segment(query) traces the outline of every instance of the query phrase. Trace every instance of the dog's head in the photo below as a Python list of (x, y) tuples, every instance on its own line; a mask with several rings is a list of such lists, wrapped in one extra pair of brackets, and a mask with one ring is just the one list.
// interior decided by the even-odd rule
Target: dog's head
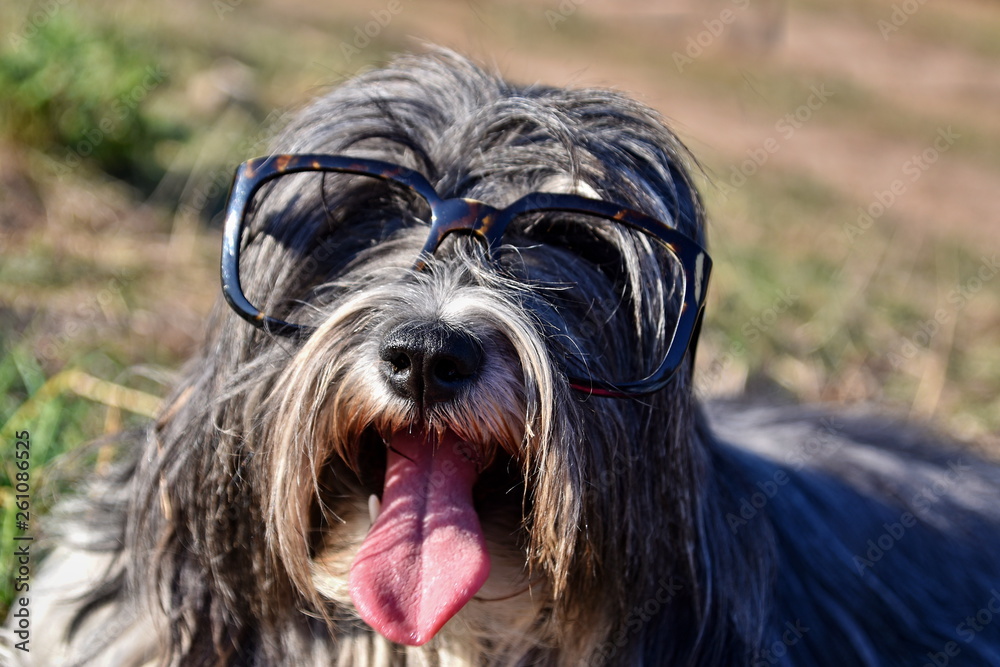
[(273, 157), (248, 163), (236, 181), (228, 211), (224, 282), (230, 304), (212, 333), (213, 376), (217, 427), (229, 437), (226, 453), (247, 463), (231, 471), (263, 518), (260, 562), (286, 578), (297, 598), (331, 620), (360, 616), (393, 642), (424, 644), (461, 608), (512, 609), (511, 624), (600, 623), (611, 630), (633, 594), (649, 594), (663, 572), (689, 576), (700, 454), (687, 444), (693, 425), (689, 364), (710, 264), (704, 253), (701, 205), (686, 172), (687, 153), (651, 110), (612, 92), (511, 86), (449, 53), (397, 61), (391, 67), (359, 76), (308, 107), (276, 142)]

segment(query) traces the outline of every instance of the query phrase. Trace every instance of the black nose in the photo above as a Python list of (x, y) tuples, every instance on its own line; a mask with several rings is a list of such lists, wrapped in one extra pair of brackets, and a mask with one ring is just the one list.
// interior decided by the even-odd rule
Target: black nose
[(428, 405), (453, 399), (459, 391), (473, 383), (481, 366), (483, 355), (482, 347), (472, 335), (440, 322), (408, 322), (394, 328), (385, 337), (380, 345), (379, 354), (388, 383), (398, 395)]

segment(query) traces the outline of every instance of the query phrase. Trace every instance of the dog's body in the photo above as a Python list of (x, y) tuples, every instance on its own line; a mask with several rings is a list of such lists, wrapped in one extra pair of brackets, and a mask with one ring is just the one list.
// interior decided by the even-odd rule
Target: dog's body
[[(358, 201), (354, 192), (276, 185), (254, 213), (245, 241), (244, 282), (274, 312), (301, 310), (318, 328), (305, 342), (273, 337), (218, 309), (205, 345), (149, 433), (134, 438), (119, 477), (101, 482), (76, 518), (85, 540), (64, 539), (36, 582), (32, 654), (37, 665), (767, 665), (1000, 664), (1000, 513), (997, 468), (908, 429), (867, 418), (799, 409), (696, 403), (687, 362), (664, 390), (636, 398), (605, 398), (572, 391), (560, 362), (568, 345), (584, 349), (602, 337), (620, 344), (621, 357), (587, 356), (595, 370), (613, 372), (633, 362), (629, 352), (653, 349), (641, 336), (657, 324), (613, 301), (622, 284), (648, 302), (666, 304), (670, 274), (646, 245), (611, 231), (558, 230), (551, 238), (517, 227), (506, 234), (498, 272), (468, 239), (450, 239), (419, 272), (412, 267), (428, 231), (380, 216), (336, 217)], [(703, 236), (701, 205), (685, 173), (686, 153), (650, 110), (613, 93), (512, 87), (450, 54), (407, 59), (348, 83), (306, 110), (274, 146), (279, 152), (336, 154), (390, 161), (422, 172), (440, 194), (506, 206), (528, 192), (576, 192), (647, 212), (699, 242)], [(416, 322), (475, 346), (475, 378), (431, 400), (429, 382), (417, 396), (393, 377), (390, 339)], [(415, 497), (455, 512), (447, 527), (460, 555), (413, 535), (393, 503)], [(433, 468), (421, 493), (397, 490), (396, 472), (425, 464)], [(405, 596), (403, 621), (377, 608), (387, 591)], [(376, 534), (381, 521), (416, 553), (392, 551)], [(452, 501), (454, 478), (468, 469), (467, 499)], [(598, 311), (600, 327), (580, 328), (580, 310)], [(459, 609), (423, 611), (421, 599)], [(439, 458), (454, 443), (462, 443), (461, 457)], [(609, 249), (625, 269), (607, 269)], [(441, 469), (448, 498), (436, 496)]]

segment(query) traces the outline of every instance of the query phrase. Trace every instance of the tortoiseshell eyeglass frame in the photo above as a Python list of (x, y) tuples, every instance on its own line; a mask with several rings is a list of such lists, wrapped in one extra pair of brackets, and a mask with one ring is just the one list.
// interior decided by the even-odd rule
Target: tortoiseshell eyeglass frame
[(284, 175), (305, 172), (331, 172), (369, 176), (393, 182), (412, 190), (429, 204), (431, 216), (428, 238), (414, 265), (414, 270), (424, 270), (427, 261), (450, 233), (464, 233), (478, 237), (491, 251), (496, 247), (512, 219), (526, 213), (562, 212), (596, 216), (646, 234), (678, 260), (683, 278), (683, 299), (678, 319), (665, 358), (653, 374), (636, 381), (612, 383), (590, 378), (568, 378), (571, 388), (591, 395), (624, 398), (654, 393), (667, 386), (681, 364), (690, 346), (692, 362), (702, 319), (712, 263), (706, 251), (695, 241), (655, 218), (613, 203), (570, 194), (534, 193), (526, 195), (505, 208), (498, 209), (479, 201), (461, 198), (443, 199), (419, 172), (397, 165), (376, 160), (321, 154), (287, 154), (249, 159), (238, 167), (230, 190), (225, 216), (221, 268), (222, 288), (225, 299), (238, 315), (256, 327), (278, 335), (300, 338), (307, 338), (315, 329), (269, 316), (252, 304), (243, 293), (239, 276), (239, 261), (245, 218), (254, 194), (267, 182)]

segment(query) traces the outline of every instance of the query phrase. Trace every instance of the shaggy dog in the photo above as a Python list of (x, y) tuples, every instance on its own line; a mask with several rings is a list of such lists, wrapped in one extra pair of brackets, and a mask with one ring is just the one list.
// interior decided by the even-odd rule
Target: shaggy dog
[(240, 167), (229, 199), (222, 273), (226, 300), (213, 312), (206, 339), (149, 431), (123, 439), (123, 465), (82, 499), (34, 586), (32, 654), (36, 665), (316, 666), (623, 665), (1000, 665), (1000, 509), (997, 468), (919, 431), (861, 415), (806, 408), (700, 404), (692, 394), (692, 364), (711, 267), (705, 244), (702, 205), (689, 177), (690, 157), (653, 111), (614, 92), (511, 85), (451, 53), (435, 52), (358, 76), (307, 107), (273, 144), (273, 154)]

